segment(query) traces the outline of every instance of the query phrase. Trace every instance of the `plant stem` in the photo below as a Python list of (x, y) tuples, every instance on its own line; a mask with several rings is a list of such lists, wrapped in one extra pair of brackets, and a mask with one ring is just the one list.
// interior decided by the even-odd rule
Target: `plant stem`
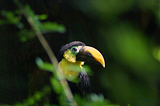
[(55, 56), (48, 43), (41, 32), (37, 25), (35, 23), (33, 19), (27, 12), (20, 2), (18, 0), (14, 0), (15, 4), (20, 8), (23, 14), (26, 18), (31, 27), (35, 33), (35, 34), (39, 40), (44, 49), (49, 57), (49, 58), (51, 61), (55, 69), (55, 71), (57, 75), (59, 82), (60, 80), (60, 84), (61, 84), (64, 91), (64, 93), (71, 106), (77, 106), (77, 104), (74, 99), (73, 94), (72, 94), (70, 89), (68, 83), (65, 78), (63, 72), (59, 66), (58, 68), (58, 62)]

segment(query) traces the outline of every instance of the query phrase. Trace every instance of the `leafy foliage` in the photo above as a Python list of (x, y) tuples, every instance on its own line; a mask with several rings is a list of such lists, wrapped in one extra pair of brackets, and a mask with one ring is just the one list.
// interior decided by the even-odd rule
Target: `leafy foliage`
[(44, 61), (40, 58), (37, 58), (36, 61), (37, 64), (40, 69), (48, 71), (54, 72), (54, 68), (52, 64), (51, 63), (43, 62)]
[[(21, 42), (24, 42), (34, 37), (35, 37), (34, 32), (31, 30), (27, 30), (29, 29), (24, 28), (24, 26), (20, 19), (21, 19), (22, 12), (19, 11), (21, 10), (17, 10), (12, 12), (13, 11), (8, 11), (2, 10), (1, 13), (6, 19), (4, 20), (0, 20), (0, 25), (9, 24), (15, 24), (20, 30), (17, 35), (18, 35), (19, 38)], [(36, 15), (31, 9), (29, 5), (27, 5), (26, 4), (25, 9), (27, 13), (33, 20), (36, 25), (41, 31), (43, 33), (55, 32), (64, 33), (66, 30), (64, 26), (62, 25), (60, 25), (54, 22), (43, 22), (43, 23), (39, 20), (46, 20), (48, 16), (46, 14)]]
[[(24, 103), (17, 103), (13, 106), (23, 106), (21, 105), (25, 106), (29, 106), (38, 104), (37, 103), (35, 103), (41, 101), (44, 97), (51, 93), (51, 89), (53, 89), (49, 86), (45, 86), (42, 91), (37, 91), (32, 95), (34, 96), (31, 96), (27, 99), (22, 102)], [(48, 104), (46, 103), (42, 103), (46, 105)]]
[[(36, 10), (32, 10), (30, 4), (24, 6), (25, 11), (31, 18), (26, 19), (22, 16), (23, 12), (19, 9), (15, 10), (8, 10), (2, 9), (0, 13), (1, 13), (0, 25), (3, 26), (12, 24), (18, 30), (15, 34), (19, 37), (20, 41), (24, 43), (35, 38), (35, 32), (24, 22), (31, 19), (40, 30), (44, 34), (52, 33), (56, 32), (61, 34), (66, 32), (67, 29), (70, 35), (67, 40), (75, 40), (80, 39), (86, 41), (87, 44), (91, 43), (96, 45), (102, 52), (107, 61), (107, 65), (105, 69), (98, 68), (98, 71), (93, 73), (88, 66), (84, 67), (85, 70), (91, 77), (92, 75), (97, 76), (92, 80), (95, 81), (94, 87), (97, 91), (97, 87), (103, 88), (103, 91), (98, 88), (98, 92), (104, 92), (101, 94), (92, 94), (85, 98), (82, 98), (78, 95), (74, 95), (75, 100), (79, 106), (100, 106), (98, 105), (115, 106), (127, 105), (130, 106), (148, 106), (155, 105), (159, 104), (159, 98), (160, 66), (160, 48), (158, 32), (160, 23), (160, 4), (155, 0), (127, 0), (122, 1), (114, 0), (99, 0), (95, 1), (91, 0), (73, 0), (73, 3), (68, 2), (76, 13), (76, 18), (72, 16), (74, 12), (69, 10), (62, 11), (64, 7), (61, 3), (55, 6), (62, 5), (62, 6), (57, 9), (57, 12), (59, 10), (61, 14), (66, 14), (63, 16), (60, 15), (61, 19), (67, 20), (68, 23), (72, 23), (67, 26), (62, 25), (57, 22), (52, 22), (48, 21), (48, 14), (37, 14)], [(52, 72), (53, 76), (50, 78), (51, 86), (44, 86), (41, 91), (37, 91), (31, 96), (30, 96), (21, 103), (16, 103), (15, 106), (28, 105), (35, 105), (39, 102), (49, 94), (50, 94), (52, 89), (59, 95), (59, 101), (62, 105), (66, 105), (66, 100), (64, 96), (64, 92), (55, 72), (55, 68), (52, 64), (48, 62), (44, 62), (41, 58), (37, 58), (35, 62), (40, 69), (44, 71)], [(74, 68), (75, 71), (81, 71), (74, 67), (70, 67), (71, 69)], [(49, 102), (44, 102), (43, 105), (50, 105)], [(84, 30), (85, 34), (82, 33), (82, 29)], [(82, 28), (78, 26), (83, 24)], [(68, 13), (71, 17), (67, 17)], [(79, 14), (83, 14), (80, 18)], [(52, 11), (55, 13), (56, 9)], [(159, 42), (153, 42), (157, 40)], [(152, 24), (156, 24), (155, 26)]]

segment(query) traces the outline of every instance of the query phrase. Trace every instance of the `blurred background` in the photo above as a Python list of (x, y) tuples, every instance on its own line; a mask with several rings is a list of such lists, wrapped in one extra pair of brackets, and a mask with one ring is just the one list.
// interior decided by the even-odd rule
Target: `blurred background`
[[(98, 95), (102, 95), (103, 101), (110, 101), (108, 103), (123, 106), (160, 106), (160, 26), (160, 0), (121, 0), (123, 1), (115, 0), (76, 0), (20, 0), (23, 6), (28, 6), (32, 10), (29, 14), (33, 15), (33, 13), (39, 16), (39, 22), (50, 22), (47, 27), (54, 27), (51, 23), (63, 25), (56, 31), (42, 31), (44, 35), (56, 56), (61, 48), (64, 44), (77, 40), (83, 42), (87, 45), (97, 48), (104, 56), (106, 63), (106, 68), (103, 69), (100, 65), (89, 65), (93, 73), (90, 77), (91, 81), (91, 92)], [(40, 98), (38, 93), (46, 94), (39, 102), (47, 103), (50, 99), (50, 85), (49, 87), (51, 73), (49, 72), (40, 70), (36, 64), (35, 61), (38, 56), (46, 62), (50, 62), (49, 58), (33, 32), (25, 17), (21, 14), (19, 9), (13, 0), (1, 0), (0, 3), (0, 104), (7, 104), (11, 105), (28, 101), (33, 103), (33, 99), (28, 99), (31, 95), (36, 95)]]

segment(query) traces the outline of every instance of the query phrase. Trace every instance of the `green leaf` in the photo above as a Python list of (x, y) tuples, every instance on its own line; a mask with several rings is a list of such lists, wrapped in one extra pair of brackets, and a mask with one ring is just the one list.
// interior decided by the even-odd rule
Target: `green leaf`
[(53, 77), (52, 76), (50, 80), (54, 91), (58, 94), (60, 94), (62, 90), (62, 86), (61, 85), (57, 79)]
[(73, 82), (74, 83), (78, 83), (79, 81), (78, 76), (68, 76), (65, 78), (69, 81)]
[(36, 58), (36, 63), (37, 65), (40, 69), (52, 72), (54, 71), (54, 68), (52, 64), (47, 62), (43, 62), (41, 58)]
[(43, 61), (41, 58), (37, 57), (36, 59), (36, 63), (40, 68), (42, 66), (44, 62)]
[(37, 15), (35, 15), (34, 11), (31, 9), (29, 5), (26, 5), (25, 8), (28, 14), (33, 20), (36, 26), (40, 26), (40, 24), (41, 24)]
[(42, 93), (38, 91), (36, 91), (33, 96), (34, 99), (38, 101), (39, 100), (42, 98)]
[(44, 14), (40, 15), (37, 15), (40, 21), (41, 20), (46, 20), (48, 17), (48, 15)]
[(35, 100), (32, 98), (28, 98), (27, 103), (30, 105), (34, 105), (35, 104)]
[[(30, 39), (34, 38), (35, 36), (34, 32), (31, 30), (23, 29), (19, 31), (18, 34), (17, 34), (21, 42), (24, 42), (29, 40)], [(20, 26), (18, 27), (21, 28), (23, 27), (23, 24), (18, 23), (20, 24), (16, 26)]]
[(2, 20), (5, 22), (2, 23), (1, 21), (0, 24), (18, 24), (19, 22), (19, 17), (15, 15), (15, 12), (13, 11), (8, 11), (2, 10), (1, 13), (7, 20)]
[(86, 106), (84, 104), (89, 101), (87, 101), (87, 98), (81, 98), (80, 95), (76, 94), (75, 93), (74, 98), (76, 101), (78, 105), (79, 106)]
[(54, 32), (64, 33), (66, 30), (64, 26), (56, 23), (54, 22), (43, 22), (45, 23), (41, 23), (40, 28), (39, 26), (40, 29), (43, 33)]
[(83, 68), (85, 71), (86, 72), (90, 75), (93, 75), (93, 72), (89, 66), (85, 65), (84, 67), (83, 65)]
[(42, 63), (44, 64), (40, 67), (41, 69), (53, 72), (54, 70), (54, 68), (52, 64), (50, 63), (44, 62), (46, 63)]
[(91, 94), (90, 97), (91, 101), (99, 102), (103, 102), (104, 100), (104, 96), (102, 94), (96, 95), (98, 94)]

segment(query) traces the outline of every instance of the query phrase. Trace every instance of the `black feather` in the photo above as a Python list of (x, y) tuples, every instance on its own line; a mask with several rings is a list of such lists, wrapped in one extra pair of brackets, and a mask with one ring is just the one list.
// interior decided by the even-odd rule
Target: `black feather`
[(60, 62), (62, 60), (64, 52), (68, 49), (69, 49), (74, 46), (84, 46), (86, 45), (82, 42), (78, 41), (75, 41), (71, 42), (61, 47), (60, 51), (58, 55), (58, 61)]
[(80, 94), (83, 98), (85, 95), (86, 94), (90, 92), (90, 79), (86, 72), (84, 72), (84, 71), (80, 73), (79, 76), (79, 83), (76, 83), (78, 84), (68, 81), (70, 87), (73, 94)]
[(86, 72), (84, 71), (80, 73), (79, 75), (79, 79), (80, 83), (79, 81), (78, 85), (79, 88), (81, 91), (83, 97), (87, 92), (90, 92), (90, 79)]

